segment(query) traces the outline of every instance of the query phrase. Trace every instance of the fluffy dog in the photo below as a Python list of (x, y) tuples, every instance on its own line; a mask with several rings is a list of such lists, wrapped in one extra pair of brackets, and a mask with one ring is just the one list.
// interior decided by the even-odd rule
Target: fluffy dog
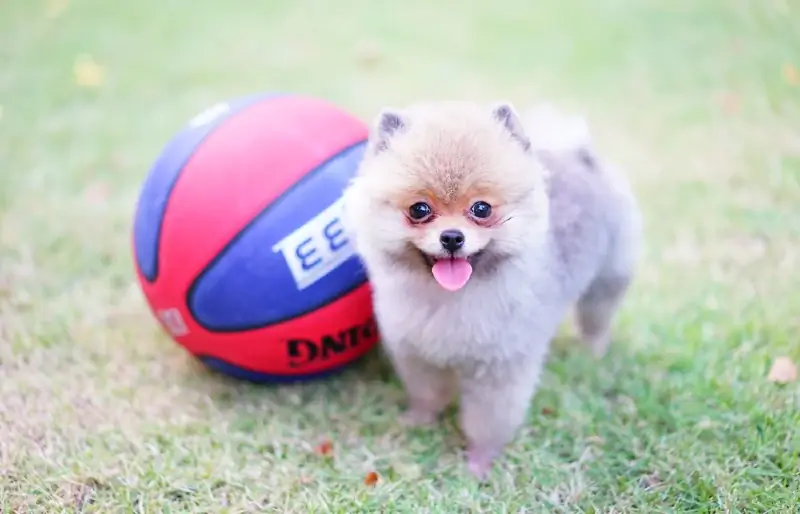
[(375, 119), (361, 168), (345, 192), (343, 220), (371, 281), (376, 316), (385, 348), (409, 398), (403, 420), (410, 424), (431, 424), (456, 395), (460, 395), (460, 423), (467, 442), (467, 468), (482, 480), (524, 420), (552, 339), (569, 309), (574, 305), (580, 337), (598, 357), (604, 354), (609, 343), (613, 318), (633, 278), (638, 255), (641, 220), (635, 198), (626, 180), (596, 156), (584, 120), (565, 116), (550, 108), (537, 109), (524, 122), (509, 103), (486, 105), (467, 102), (427, 102), (400, 109), (383, 109)]

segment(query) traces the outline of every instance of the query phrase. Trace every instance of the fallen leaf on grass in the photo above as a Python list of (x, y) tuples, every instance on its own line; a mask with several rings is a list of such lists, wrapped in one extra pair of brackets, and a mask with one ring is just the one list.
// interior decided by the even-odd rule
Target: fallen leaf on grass
[(380, 61), (382, 57), (382, 53), (380, 48), (376, 42), (372, 41), (363, 41), (357, 48), (357, 59), (362, 68), (371, 68), (377, 65)]
[(105, 69), (99, 64), (95, 60), (91, 55), (82, 54), (77, 57), (73, 67), (74, 80), (77, 85), (84, 87), (99, 87), (105, 82)]
[(318, 455), (326, 457), (331, 455), (333, 451), (333, 447), (332, 442), (328, 439), (326, 439), (316, 446), (314, 451)]
[(69, 4), (69, 0), (49, 0), (45, 7), (45, 16), (50, 19), (54, 19), (60, 17), (66, 10)]
[(782, 69), (784, 80), (789, 84), (793, 86), (800, 86), (800, 71), (792, 64), (785, 64)]
[(772, 382), (784, 384), (796, 381), (798, 375), (797, 366), (789, 357), (783, 356), (775, 359), (769, 372), (767, 379)]
[(376, 471), (371, 471), (365, 476), (364, 480), (364, 484), (368, 486), (372, 486), (376, 485), (379, 480), (379, 476)]

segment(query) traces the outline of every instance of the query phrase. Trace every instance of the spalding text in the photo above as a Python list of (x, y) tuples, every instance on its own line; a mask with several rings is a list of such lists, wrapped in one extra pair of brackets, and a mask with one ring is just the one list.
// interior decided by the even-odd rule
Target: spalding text
[(302, 367), (318, 361), (325, 361), (336, 355), (342, 354), (350, 349), (360, 346), (363, 342), (375, 337), (377, 329), (375, 319), (371, 316), (366, 322), (343, 329), (337, 334), (327, 334), (315, 340), (300, 338), (289, 339), (286, 346), (290, 367), (295, 368)]

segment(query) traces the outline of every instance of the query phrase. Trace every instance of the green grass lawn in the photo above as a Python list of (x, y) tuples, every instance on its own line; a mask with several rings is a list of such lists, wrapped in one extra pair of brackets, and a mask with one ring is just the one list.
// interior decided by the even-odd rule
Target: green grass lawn
[[(800, 384), (775, 384), (766, 379), (773, 359), (784, 355), (800, 362), (800, 4), (789, 0), (542, 0), (474, 1), (281, 0), (214, 2), (189, 1), (5, 0), (0, 4), (0, 512), (509, 512), (796, 512), (800, 503)], [(288, 90), (325, 97), (368, 119), (382, 106), (429, 98), (509, 99), (520, 107), (545, 97), (587, 114), (604, 151), (628, 169), (647, 215), (647, 246), (640, 276), (619, 320), (616, 342), (608, 356), (597, 363), (566, 338), (557, 342), (525, 427), (498, 463), (488, 484), (478, 485), (462, 466), (462, 442), (452, 413), (439, 427), (406, 431), (396, 422), (405, 397), (389, 366), (377, 355), (333, 380), (274, 389), (240, 384), (208, 373), (159, 330), (146, 307), (134, 279), (130, 245), (131, 216), (140, 184), (163, 144), (191, 116), (220, 99), (261, 90)], [(96, 86), (75, 84), (75, 62), (90, 54), (104, 73), (78, 73)], [(324, 440), (332, 441), (332, 454), (321, 457), (314, 449)], [(373, 487), (363, 481), (373, 470), (381, 477)]]

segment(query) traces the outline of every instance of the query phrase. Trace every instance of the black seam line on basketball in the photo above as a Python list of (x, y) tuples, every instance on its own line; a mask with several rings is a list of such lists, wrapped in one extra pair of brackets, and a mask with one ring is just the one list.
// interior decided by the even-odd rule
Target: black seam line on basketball
[[(198, 284), (201, 280), (239, 239), (261, 218), (269, 213), (275, 204), (270, 203), (251, 219), (216, 255), (213, 259), (206, 264), (202, 270), (193, 280), (186, 293), (184, 300), (188, 311), (196, 323), (206, 330), (215, 333), (229, 333), (253, 330), (264, 328), (296, 319), (329, 305), (343, 296), (350, 294), (368, 282), (365, 272), (364, 279), (351, 287), (341, 292), (339, 297), (332, 298), (325, 302), (308, 308), (292, 315), (273, 320), (266, 324), (253, 324), (221, 329), (211, 327), (201, 321), (192, 307), (191, 299)], [(364, 138), (340, 150), (308, 172), (283, 192), (281, 196), (287, 195), (320, 172), (329, 163), (343, 154), (359, 146), (367, 144), (367, 138)]]
[[(200, 140), (195, 143), (181, 163), (179, 170), (167, 188), (166, 201), (161, 216), (159, 217), (154, 248), (154, 265), (152, 279), (147, 276), (141, 269), (139, 265), (138, 258), (134, 259), (136, 267), (138, 268), (147, 282), (151, 284), (155, 283), (159, 277), (160, 267), (159, 262), (162, 232), (164, 220), (167, 216), (168, 210), (172, 200), (172, 193), (179, 180), (183, 175), (187, 164), (195, 154), (197, 149), (225, 122), (229, 121), (242, 113), (247, 108), (261, 101), (274, 99), (287, 96), (287, 93), (265, 93), (261, 94), (254, 94), (251, 100), (243, 103), (238, 109), (229, 113), (225, 116), (218, 119), (211, 125), (206, 127), (207, 132)], [(246, 98), (240, 98), (241, 101)], [(234, 102), (228, 102), (229, 105)]]

